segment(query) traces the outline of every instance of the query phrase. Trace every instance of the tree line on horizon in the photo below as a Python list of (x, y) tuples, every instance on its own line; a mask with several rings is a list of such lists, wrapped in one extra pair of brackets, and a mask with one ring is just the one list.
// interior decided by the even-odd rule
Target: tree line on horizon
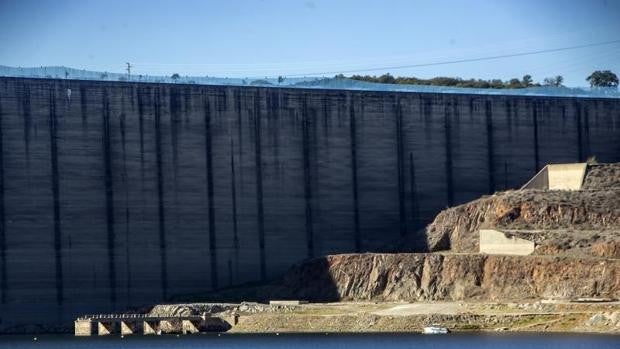
[[(493, 79), (488, 80), (480, 79), (463, 79), (459, 77), (436, 77), (428, 79), (424, 79), (413, 77), (394, 76), (388, 73), (379, 76), (363, 75), (354, 75), (347, 77), (342, 74), (335, 75), (334, 78), (338, 79), (342, 79), (346, 78), (359, 81), (389, 84), (424, 85), (433, 86), (462, 87), (474, 88), (507, 89), (512, 89), (547, 86), (562, 87), (564, 79), (561, 75), (545, 78), (542, 83), (533, 81), (532, 76), (528, 74), (524, 75), (521, 79), (515, 78), (509, 80)], [(604, 71), (596, 71), (589, 75), (586, 79), (593, 88), (605, 87), (618, 88), (618, 77), (612, 71), (606, 70)]]

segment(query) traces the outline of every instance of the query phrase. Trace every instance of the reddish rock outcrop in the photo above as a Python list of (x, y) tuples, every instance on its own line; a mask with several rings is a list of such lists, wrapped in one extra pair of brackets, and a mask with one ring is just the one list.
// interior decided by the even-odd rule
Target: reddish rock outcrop
[(287, 273), (281, 285), (287, 296), (311, 300), (366, 300), (389, 301), (450, 300), (511, 300), (548, 298), (567, 299), (585, 297), (620, 298), (620, 260), (606, 260), (602, 259), (540, 256), (513, 256), (450, 254), (343, 254), (314, 259), (294, 267)]
[(479, 241), (477, 231), (481, 228), (495, 228), (503, 230), (553, 230), (562, 229), (575, 231), (584, 230), (600, 230), (620, 227), (620, 190), (564, 191), (522, 190), (502, 192), (442, 211), (427, 228), (427, 243), (430, 251), (450, 250), (454, 252), (477, 252)]

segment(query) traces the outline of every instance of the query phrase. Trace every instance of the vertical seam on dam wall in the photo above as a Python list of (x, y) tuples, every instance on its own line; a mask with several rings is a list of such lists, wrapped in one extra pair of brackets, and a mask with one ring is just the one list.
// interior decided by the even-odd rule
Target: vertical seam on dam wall
[(487, 157), (488, 179), (488, 193), (493, 193), (495, 189), (494, 148), (493, 139), (493, 133), (492, 110), (492, 106), (491, 101), (487, 100), (485, 104), (486, 129), (487, 145)]
[(448, 108), (444, 106), (444, 125), (445, 147), (445, 174), (446, 180), (447, 196), (448, 206), (453, 206), (454, 201), (453, 182), (452, 156), (451, 137), (451, 128), (449, 120), (449, 115)]
[(146, 201), (145, 196), (146, 191), (145, 188), (145, 163), (144, 140), (144, 95), (144, 89), (137, 88), (136, 94), (138, 107), (138, 121), (139, 141), (139, 145), (140, 177), (140, 195), (142, 208), (141, 211), (141, 217), (144, 218), (144, 209)]
[(177, 185), (178, 163), (178, 135), (177, 124), (180, 120), (179, 114), (180, 110), (180, 95), (178, 89), (173, 87), (171, 88), (169, 93), (170, 125), (170, 129), (172, 152), (173, 173), (174, 175), (175, 186)]
[(210, 104), (206, 96), (204, 106), (205, 112), (204, 116), (205, 134), (205, 145), (207, 185), (208, 212), (209, 244), (211, 271), (211, 286), (214, 290), (218, 288), (217, 260), (215, 216), (214, 197), (213, 172), (212, 145), (211, 122), (211, 115)]
[(403, 122), (401, 104), (399, 97), (395, 97), (396, 99), (394, 106), (396, 127), (397, 163), (398, 200), (399, 202), (399, 224), (401, 236), (405, 236), (407, 232), (406, 221), (405, 194), (404, 171), (404, 151), (402, 125)]
[(24, 131), (24, 142), (26, 161), (26, 165), (29, 170), (30, 166), (30, 132), (32, 121), (31, 104), (31, 100), (30, 87), (23, 85), (23, 96), (20, 96), (23, 115), (24, 125), (23, 123)]
[(309, 136), (309, 118), (307, 107), (307, 96), (305, 93), (302, 98), (302, 144), (303, 158), (304, 192), (305, 214), (306, 245), (308, 258), (312, 258), (314, 255), (314, 244), (312, 210), (312, 191), (310, 165), (310, 144)]
[(260, 270), (261, 280), (266, 280), (267, 277), (266, 272), (265, 247), (264, 224), (263, 190), (262, 175), (262, 165), (261, 142), (261, 113), (260, 108), (259, 89), (255, 90), (253, 105), (255, 142), (255, 155), (256, 177), (256, 189), (257, 211), (258, 238), (260, 258)]
[(506, 126), (509, 131), (512, 123), (512, 110), (511, 101), (509, 100), (508, 99), (505, 103), (506, 121)]
[(114, 201), (112, 167), (111, 148), (110, 112), (108, 92), (106, 88), (103, 91), (103, 137), (104, 173), (104, 182), (106, 209), (107, 255), (108, 253), (108, 272), (110, 292), (110, 302), (114, 305), (116, 301), (116, 282), (115, 245), (115, 233), (114, 228), (115, 224), (114, 209)]
[[(181, 97), (178, 88), (173, 87), (169, 89), (169, 109), (170, 135), (171, 139), (173, 172), (174, 194), (174, 209), (178, 211), (178, 174), (179, 170), (178, 161), (178, 126), (177, 124), (181, 119), (179, 115), (180, 111)], [(179, 216), (175, 215), (175, 218)]]
[(4, 183), (4, 148), (3, 141), (4, 143), (3, 126), (3, 114), (2, 105), (0, 99), (0, 290), (1, 294), (0, 299), (0, 303), (6, 304), (8, 286), (7, 281), (7, 274), (6, 243), (6, 235), (5, 212), (5, 200), (4, 196), (5, 192)]
[(330, 107), (329, 102), (327, 97), (323, 97), (322, 100), (323, 115), (324, 135), (327, 138), (329, 134), (329, 127)]
[(165, 215), (163, 179), (162, 158), (161, 121), (161, 104), (160, 89), (155, 89), (155, 136), (156, 156), (157, 178), (158, 213), (159, 242), (160, 252), (160, 271), (163, 297), (165, 300), (168, 295), (167, 253), (166, 246)]
[(536, 174), (539, 170), (539, 151), (538, 128), (538, 102), (539, 101), (535, 100), (532, 103), (532, 109), (533, 109), (532, 113), (533, 123), (534, 145), (534, 161), (535, 165), (534, 167)]
[(581, 109), (581, 105), (579, 102), (575, 102), (575, 116), (577, 136), (577, 153), (578, 161), (582, 162), (584, 160), (582, 144), (583, 143), (582, 138), (582, 126)]
[(53, 223), (54, 241), (55, 263), (56, 295), (57, 304), (61, 304), (63, 300), (63, 281), (62, 258), (62, 238), (60, 214), (59, 174), (58, 163), (57, 140), (57, 123), (56, 108), (55, 91), (51, 88), (49, 95), (49, 125), (50, 151), (52, 188), (53, 210)]
[(239, 162), (241, 165), (242, 161), (242, 145), (243, 143), (242, 138), (243, 140), (242, 133), (242, 116), (241, 95), (241, 91), (237, 90), (235, 92), (236, 100), (237, 116), (238, 128), (237, 126), (238, 147), (238, 152)]
[(87, 129), (88, 122), (87, 105), (87, 99), (86, 95), (87, 91), (85, 86), (81, 86), (80, 89), (80, 107), (82, 122), (82, 131), (86, 131)]
[(139, 142), (140, 150), (141, 174), (142, 183), (144, 183), (144, 158), (145, 154), (144, 151), (144, 113), (143, 96), (143, 92), (140, 88), (137, 92), (138, 114), (139, 130), (140, 138)]
[(414, 231), (418, 228), (418, 208), (416, 194), (415, 172), (413, 152), (409, 152), (410, 172), (410, 196), (411, 212), (412, 226)]
[(239, 246), (238, 227), (237, 204), (236, 176), (234, 156), (234, 142), (231, 136), (230, 145), (230, 155), (231, 177), (231, 193), (232, 205), (233, 227), (233, 241), (235, 269), (235, 275), (239, 274), (238, 273), (239, 255)]
[(584, 152), (585, 157), (589, 157), (593, 154), (590, 153), (590, 144), (589, 123), (589, 110), (588, 106), (585, 106), (583, 112), (583, 119), (584, 119), (582, 124), (583, 126), (584, 137), (583, 138), (584, 142), (583, 146)]
[(357, 164), (357, 147), (356, 124), (356, 119), (353, 100), (350, 100), (349, 110), (350, 108), (350, 120), (349, 124), (350, 138), (351, 168), (352, 183), (354, 220), (354, 229), (355, 249), (356, 253), (361, 251), (360, 217), (359, 214), (359, 202)]
[(126, 292), (127, 302), (131, 304), (131, 267), (130, 240), (129, 238), (130, 234), (130, 224), (131, 220), (130, 213), (129, 187), (128, 182), (129, 181), (127, 167), (126, 128), (126, 116), (124, 112), (120, 116), (119, 124), (121, 133), (122, 153), (123, 153), (122, 158), (123, 163), (122, 178), (125, 195), (125, 265), (126, 281)]

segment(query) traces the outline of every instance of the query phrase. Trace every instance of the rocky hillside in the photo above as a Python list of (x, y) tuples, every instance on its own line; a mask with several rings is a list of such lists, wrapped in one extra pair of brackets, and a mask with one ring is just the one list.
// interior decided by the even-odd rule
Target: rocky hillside
[(588, 164), (587, 170), (582, 187), (583, 190), (589, 190), (620, 189), (620, 163), (612, 163), (610, 164)]
[[(620, 295), (620, 164), (594, 164), (587, 167), (582, 191), (550, 190), (515, 190), (497, 193), (441, 212), (426, 229), (426, 241), (428, 250), (435, 253), (353, 254), (327, 256), (293, 267), (283, 280), (281, 286), (282, 296), (313, 300), (371, 300), (394, 301), (447, 300), (478, 300), (485, 301), (553, 298), (558, 299), (571, 299), (586, 297), (618, 299)], [(516, 236), (535, 242), (536, 250), (532, 256), (480, 255), (478, 230), (482, 228), (498, 229), (510, 236)]]
[(478, 252), (478, 229), (494, 228), (509, 232), (513, 231), (515, 235), (525, 234), (529, 240), (537, 241), (538, 247), (537, 254), (553, 254), (570, 251), (577, 254), (620, 258), (620, 164), (599, 164), (588, 166), (582, 190), (575, 191), (521, 190), (502, 192), (442, 211), (426, 229), (428, 251)]
[(516, 256), (449, 254), (343, 254), (315, 259), (292, 268), (282, 281), (283, 296), (312, 300), (366, 300), (389, 301), (454, 300), (514, 300), (547, 298), (558, 299), (572, 299), (584, 297), (611, 298), (620, 298), (620, 260), (589, 258), (537, 256)]
[(454, 252), (478, 252), (478, 241), (477, 230), (483, 228), (496, 228), (502, 230), (555, 230), (578, 231), (585, 230), (606, 231), (620, 228), (620, 190), (559, 191), (522, 190), (502, 192), (442, 211), (427, 228), (427, 243), (430, 251), (450, 250)]
[[(491, 301), (574, 300), (579, 298), (620, 299), (620, 188), (616, 177), (620, 177), (620, 164), (589, 166), (584, 186), (589, 189), (575, 191), (522, 190), (497, 193), (441, 212), (426, 230), (428, 248), (432, 253), (378, 253), (331, 255), (306, 261), (292, 267), (283, 278), (272, 283), (220, 291), (210, 295), (208, 300), (244, 300), (297, 299), (322, 302), (333, 301), (417, 302), (422, 301)], [(477, 233), (479, 228), (497, 228), (509, 235), (522, 237), (534, 242), (537, 247), (532, 256), (478, 254), (479, 237)]]

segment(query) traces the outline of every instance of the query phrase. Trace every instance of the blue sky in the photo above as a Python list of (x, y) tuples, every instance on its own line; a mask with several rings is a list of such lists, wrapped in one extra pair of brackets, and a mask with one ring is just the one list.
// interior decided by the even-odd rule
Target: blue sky
[[(168, 75), (174, 73), (203, 76), (256, 77), (330, 72), (473, 58), (593, 43), (620, 39), (620, 1), (610, 0), (537, 0), (495, 1), (491, 0), (433, 1), (293, 0), (163, 1), (99, 0), (0, 0), (0, 64), (14, 66), (63, 65), (82, 69), (122, 72), (126, 61), (133, 63), (135, 74)], [(585, 77), (594, 70), (609, 69), (620, 75), (620, 43), (611, 45), (490, 61), (395, 70), (389, 69), (391, 74), (422, 77), (455, 76), (466, 78), (512, 78), (530, 74), (537, 80), (560, 74), (569, 86), (586, 86)], [(369, 74), (381, 74), (387, 71), (378, 69)]]

